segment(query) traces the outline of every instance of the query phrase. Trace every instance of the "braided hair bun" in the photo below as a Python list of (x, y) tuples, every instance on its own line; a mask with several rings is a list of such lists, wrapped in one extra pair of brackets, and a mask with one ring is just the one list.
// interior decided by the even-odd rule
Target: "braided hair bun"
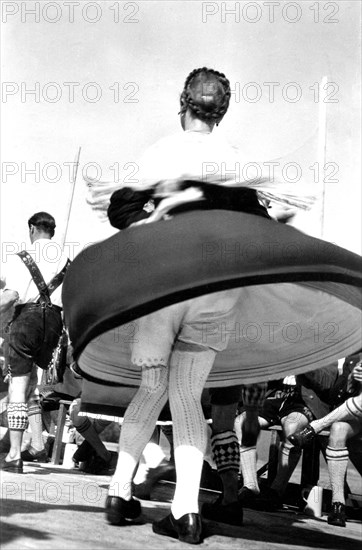
[(180, 114), (184, 114), (188, 107), (196, 117), (207, 122), (219, 123), (227, 111), (229, 104), (231, 94), (229, 81), (224, 74), (214, 70), (203, 67), (192, 71), (187, 78), (180, 98), (181, 108)]

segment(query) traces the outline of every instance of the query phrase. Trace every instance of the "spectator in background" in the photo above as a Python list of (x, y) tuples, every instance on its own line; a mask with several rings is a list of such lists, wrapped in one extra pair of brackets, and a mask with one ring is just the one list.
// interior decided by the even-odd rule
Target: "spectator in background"
[(246, 414), (243, 405), (235, 423), (236, 431), (242, 443), (241, 447), (243, 486), (239, 494), (239, 499), (244, 506), (272, 511), (282, 507), (284, 493), (290, 478), (300, 459), (301, 451), (293, 447), (286, 437), (296, 429), (305, 426), (313, 417), (311, 412), (302, 399), (300, 386), (296, 384), (295, 376), (290, 376), (282, 380), (270, 382), (265, 397), (264, 403), (259, 412), (259, 424), (261, 429), (266, 429), (274, 425), (281, 425), (283, 430), (282, 442), (279, 450), (278, 467), (277, 474), (270, 487), (265, 490), (261, 496), (256, 471), (256, 447), (243, 445), (242, 431)]
[(79, 447), (73, 456), (74, 463), (87, 462), (85, 470), (89, 473), (101, 475), (102, 474), (109, 475), (113, 473), (115, 468), (115, 464), (111, 465), (112, 459), (112, 453), (108, 451), (102, 440), (100, 439), (99, 435), (105, 428), (111, 424), (111, 421), (100, 418), (95, 419), (91, 419), (87, 416), (79, 415), (81, 398), (77, 398), (72, 403), (69, 410), (70, 418), (77, 431), (84, 437), (84, 441)]
[(313, 422), (302, 430), (290, 435), (289, 440), (300, 449), (311, 443), (317, 434), (323, 430), (330, 428), (330, 433), (326, 450), (326, 458), (332, 489), (332, 507), (328, 517), (328, 523), (336, 526), (345, 527), (346, 519), (344, 485), (349, 457), (349, 453), (346, 442), (362, 432), (362, 404), (361, 400), (362, 390), (362, 367), (360, 354), (346, 358), (344, 369), (353, 368), (345, 383), (345, 397), (348, 393), (351, 397), (334, 410), (325, 416)]
[[(256, 470), (256, 444), (260, 429), (260, 425), (258, 421), (258, 414), (264, 401), (267, 383), (236, 386), (235, 387), (210, 389), (212, 410), (212, 433), (211, 442), (212, 456), (222, 483), (223, 492), (215, 502), (205, 503), (202, 508), (202, 514), (205, 518), (233, 525), (242, 525), (243, 519), (243, 512), (241, 500), (238, 496), (238, 479), (240, 467), (244, 478), (252, 477), (257, 487)], [(242, 442), (241, 453), (234, 425), (238, 404), (241, 399), (244, 409), (243, 421), (239, 436)]]

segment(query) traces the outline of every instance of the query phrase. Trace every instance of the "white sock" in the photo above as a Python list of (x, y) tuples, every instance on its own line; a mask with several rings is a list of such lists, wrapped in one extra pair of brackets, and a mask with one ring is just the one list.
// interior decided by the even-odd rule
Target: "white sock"
[(184, 515), (190, 513), (199, 513), (199, 508), (198, 501), (201, 473), (203, 462), (203, 452), (192, 446), (179, 446), (175, 448), (175, 461), (177, 476), (177, 480), (175, 492), (171, 507), (171, 511), (175, 519), (178, 519)]
[(330, 479), (332, 487), (332, 502), (340, 502), (345, 505), (344, 487), (345, 477), (347, 469), (349, 457), (349, 453), (347, 447), (335, 448), (327, 446), (326, 451), (326, 457)]
[(260, 494), (260, 489), (258, 484), (257, 475), (257, 456), (256, 447), (246, 447), (240, 446), (240, 457), (241, 473), (243, 477), (243, 486), (248, 488), (256, 494)]
[(165, 454), (159, 445), (153, 442), (149, 442), (146, 446), (143, 452), (143, 458), (148, 468), (155, 468), (159, 466), (162, 461), (165, 457)]
[(142, 457), (136, 474), (133, 480), (135, 484), (139, 484), (145, 481), (148, 472), (150, 468), (157, 468), (161, 463), (165, 457), (165, 453), (164, 453), (159, 445), (150, 441), (146, 446), (142, 454)]
[(31, 447), (37, 451), (41, 451), (44, 449), (44, 445), (42, 431), (43, 433), (42, 420), (42, 410), (38, 402), (34, 401), (28, 403), (28, 409), (29, 425), (31, 432)]
[(138, 461), (130, 454), (125, 452), (120, 451), (118, 457), (117, 467), (115, 472), (111, 479), (108, 492), (109, 496), (115, 496), (123, 498), (125, 500), (131, 500), (132, 496), (132, 480), (134, 471)]
[(133, 481), (135, 485), (138, 485), (142, 483), (146, 480), (147, 474), (149, 469), (146, 463), (144, 462), (143, 457), (141, 457), (136, 473), (134, 477)]

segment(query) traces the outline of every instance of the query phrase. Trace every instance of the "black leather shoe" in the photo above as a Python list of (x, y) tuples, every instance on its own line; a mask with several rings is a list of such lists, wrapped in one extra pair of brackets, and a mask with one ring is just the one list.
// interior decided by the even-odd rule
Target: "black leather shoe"
[(173, 517), (172, 513), (159, 521), (153, 522), (153, 532), (162, 535), (168, 536), (190, 544), (199, 544), (203, 541), (201, 516), (199, 514), (193, 513), (186, 514), (177, 520)]
[(313, 441), (316, 436), (316, 433), (313, 428), (308, 424), (305, 428), (290, 435), (287, 439), (295, 446), (301, 448), (310, 445)]
[(91, 458), (96, 454), (94, 449), (90, 443), (86, 440), (84, 440), (78, 448), (73, 455), (72, 459), (75, 463), (84, 462), (88, 461)]
[(339, 502), (333, 502), (332, 505), (332, 509), (328, 516), (328, 524), (343, 527), (347, 526), (346, 525), (346, 520), (345, 505)]
[(47, 451), (44, 449), (40, 451), (36, 451), (33, 447), (28, 447), (30, 448), (26, 450), (21, 453), (21, 459), (25, 461), (32, 462), (36, 462), (45, 463), (49, 462)]
[(238, 500), (240, 504), (244, 507), (249, 508), (254, 508), (257, 499), (259, 495), (259, 494), (255, 493), (250, 489), (244, 486), (240, 489), (240, 490), (238, 494)]
[(87, 465), (84, 471), (91, 474), (96, 475), (112, 475), (115, 470), (115, 465), (111, 464), (112, 460), (112, 456), (108, 461), (106, 461), (97, 455), (87, 464)]
[(237, 501), (227, 504), (222, 504), (222, 494), (215, 502), (211, 503), (204, 503), (202, 507), (202, 516), (207, 519), (221, 523), (229, 524), (230, 525), (241, 526), (243, 522), (243, 509), (241, 503)]
[(113, 525), (123, 525), (127, 524), (127, 520), (132, 520), (137, 518), (141, 513), (141, 507), (140, 503), (136, 500), (132, 499), (128, 501), (120, 497), (112, 496), (107, 496), (106, 503), (105, 507), (106, 517), (109, 523)]
[(10, 461), (4, 461), (2, 464), (1, 469), (4, 471), (21, 474), (23, 473), (23, 463), (22, 458)]

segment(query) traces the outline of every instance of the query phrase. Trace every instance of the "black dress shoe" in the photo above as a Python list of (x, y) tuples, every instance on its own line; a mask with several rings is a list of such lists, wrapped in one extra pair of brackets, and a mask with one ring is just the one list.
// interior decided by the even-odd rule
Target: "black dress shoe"
[(141, 507), (140, 503), (136, 500), (132, 499), (128, 501), (120, 497), (112, 496), (107, 496), (105, 508), (106, 513), (106, 517), (109, 523), (113, 525), (126, 525), (128, 520), (132, 520), (137, 518), (141, 513)]
[(339, 502), (333, 502), (332, 505), (332, 509), (328, 516), (328, 524), (343, 527), (347, 526), (346, 525), (346, 520), (345, 505)]
[(111, 464), (112, 460), (111, 456), (108, 461), (107, 461), (96, 455), (87, 465), (84, 469), (85, 472), (95, 475), (112, 475), (115, 470), (115, 465)]
[(75, 463), (84, 462), (88, 461), (91, 458), (96, 454), (94, 449), (90, 443), (86, 440), (84, 440), (78, 448), (73, 455), (72, 459)]
[(16, 459), (11, 461), (5, 461), (2, 463), (1, 470), (6, 471), (14, 473), (23, 473), (23, 462), (21, 458), (20, 459)]
[(21, 459), (25, 461), (32, 462), (36, 462), (45, 463), (49, 462), (49, 458), (46, 450), (44, 449), (40, 451), (36, 451), (33, 447), (28, 447), (30, 448), (26, 450), (21, 453)]
[(238, 494), (238, 500), (240, 504), (244, 507), (249, 508), (254, 508), (257, 499), (259, 495), (259, 493), (255, 493), (250, 489), (244, 486), (240, 489), (240, 490)]
[(243, 522), (243, 509), (241, 503), (238, 501), (226, 504), (222, 504), (223, 496), (222, 498), (222, 494), (215, 502), (203, 504), (201, 513), (203, 518), (222, 523), (228, 524), (230, 525), (241, 526)]
[(203, 541), (201, 516), (199, 514), (193, 513), (186, 514), (177, 520), (173, 516), (171, 512), (170, 514), (161, 520), (153, 522), (153, 532), (171, 537), (190, 544), (199, 544)]
[(316, 432), (311, 425), (307, 425), (305, 428), (290, 435), (287, 439), (295, 446), (301, 448), (310, 445), (313, 441), (316, 436)]

